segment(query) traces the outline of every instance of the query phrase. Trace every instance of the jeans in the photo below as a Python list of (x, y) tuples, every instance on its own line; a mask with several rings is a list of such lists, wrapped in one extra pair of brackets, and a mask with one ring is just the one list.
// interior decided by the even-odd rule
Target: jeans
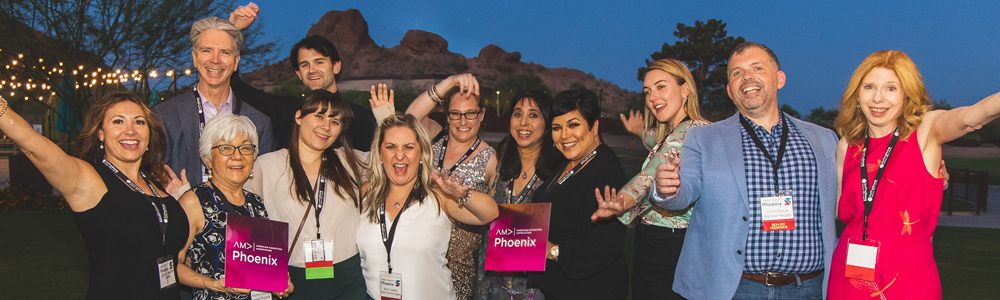
[(822, 291), (825, 278), (822, 274), (814, 278), (807, 280), (780, 286), (767, 286), (763, 283), (746, 279), (741, 279), (736, 292), (733, 298), (734, 300), (751, 299), (765, 299), (769, 300), (790, 299), (823, 299)]
[(632, 300), (659, 299), (684, 299), (672, 290), (676, 267), (682, 247), (686, 229), (682, 228), (676, 229), (644, 224), (637, 222), (635, 226), (634, 260), (632, 279)]

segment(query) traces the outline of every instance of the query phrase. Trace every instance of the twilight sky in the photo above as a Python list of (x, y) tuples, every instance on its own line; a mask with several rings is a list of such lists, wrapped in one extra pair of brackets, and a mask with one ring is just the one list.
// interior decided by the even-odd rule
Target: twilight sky
[(636, 80), (636, 69), (665, 43), (673, 44), (677, 22), (692, 25), (697, 20), (719, 19), (727, 23), (728, 34), (767, 45), (775, 52), (787, 77), (787, 83), (778, 95), (779, 104), (788, 104), (805, 115), (815, 107), (836, 108), (853, 69), (869, 54), (878, 50), (895, 49), (907, 53), (920, 69), (930, 94), (953, 105), (969, 105), (1000, 90), (1000, 77), (995, 75), (1000, 68), (1000, 4), (992, 1), (715, 1), (511, 1), (353, 1), (305, 0), (299, 1), (257, 0), (267, 40), (280, 39), (279, 58), (285, 58), (289, 50), (324, 13), (330, 10), (358, 9), (369, 24), (369, 33), (376, 43), (388, 47), (396, 46), (409, 28), (437, 33), (449, 42), (449, 50), (470, 57), (477, 56), (480, 48), (493, 43), (508, 51), (520, 51), (523, 62), (534, 62), (550, 67), (568, 67), (584, 71), (633, 91), (641, 90), (641, 82)]

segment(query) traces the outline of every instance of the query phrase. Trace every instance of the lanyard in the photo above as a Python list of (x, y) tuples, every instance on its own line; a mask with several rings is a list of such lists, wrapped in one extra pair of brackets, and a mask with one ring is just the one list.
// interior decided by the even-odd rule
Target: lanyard
[[(472, 146), (448, 171), (452, 172), (462, 163), (477, 149), (481, 142), (481, 140), (477, 135), (477, 139)], [(439, 170), (443, 169), (445, 165), (443, 165), (445, 157), (447, 154), (448, 137), (447, 134), (444, 138), (441, 158), (438, 160), (438, 164)]]
[(741, 124), (750, 137), (772, 165), (773, 169), (774, 185), (775, 193), (780, 195), (778, 171), (785, 152), (788, 138), (788, 126), (783, 114), (780, 114), (781, 118), (782, 130), (779, 147), (776, 160), (772, 158), (770, 154), (764, 146), (760, 139), (747, 120), (741, 114), (740, 119)]
[(515, 179), (510, 180), (507, 185), (507, 192), (508, 204), (517, 204), (521, 203), (524, 198), (531, 192), (533, 184), (537, 181), (538, 177), (537, 174), (534, 174), (519, 194), (517, 199), (513, 199), (513, 195), (514, 183)]
[[(167, 230), (169, 217), (167, 209), (159, 200), (153, 200), (132, 181), (110, 162), (105, 159), (101, 161), (113, 172), (132, 189), (142, 195), (153, 207), (155, 212), (156, 212), (160, 230), (161, 230), (161, 248), (166, 246), (165, 238)], [(156, 197), (161, 197), (157, 191), (157, 190), (141, 171), (139, 173)]]
[(566, 174), (560, 178), (557, 182), (560, 185), (564, 183), (567, 180), (574, 175), (597, 154), (598, 149), (595, 149), (589, 154), (578, 164)]
[[(209, 181), (212, 187), (212, 190), (215, 200), (220, 201), (224, 204), (225, 210), (227, 212), (232, 212), (240, 215), (249, 216), (253, 216), (253, 213), (247, 208), (239, 206), (236, 206), (229, 201), (225, 194), (218, 190), (213, 181)], [(245, 201), (249, 202), (249, 199), (244, 196), (247, 200)], [(242, 212), (246, 212), (245, 214)]]
[(322, 174), (322, 170), (320, 170), (317, 180), (317, 186), (315, 189), (311, 186), (307, 186), (309, 189), (309, 194), (313, 197), (312, 202), (315, 207), (314, 211), (317, 231), (316, 234), (317, 239), (321, 239), (320, 228), (320, 213), (323, 208), (325, 201), (325, 195), (326, 179)]
[[(202, 133), (204, 128), (207, 121), (204, 112), (201, 95), (198, 91), (197, 87), (198, 83), (196, 82), (193, 87), (192, 86), (198, 113), (200, 117), (199, 120), (199, 137)], [(241, 106), (239, 101), (237, 101), (235, 96), (233, 96), (234, 99), (232, 105), (232, 112), (234, 115), (238, 115), (240, 111)], [(207, 166), (203, 166), (203, 170), (202, 175), (208, 174), (209, 171)], [(234, 92), (231, 89), (230, 93)]]
[(383, 204), (380, 210), (380, 217), (379, 221), (383, 244), (386, 250), (387, 264), (389, 273), (392, 274), (391, 257), (391, 249), (400, 216), (407, 207), (411, 198), (407, 198), (402, 207), (395, 217), (391, 226), (388, 232), (386, 230), (386, 216), (385, 207), (386, 203)]
[(873, 181), (871, 187), (868, 186), (867, 158), (867, 154), (870, 138), (866, 136), (860, 165), (862, 182), (862, 190), (863, 202), (865, 206), (864, 215), (863, 240), (867, 240), (868, 217), (873, 207), (873, 203), (878, 184), (883, 174), (886, 165), (891, 155), (891, 153), (899, 138), (899, 131), (898, 127), (893, 134), (885, 153), (880, 163)]

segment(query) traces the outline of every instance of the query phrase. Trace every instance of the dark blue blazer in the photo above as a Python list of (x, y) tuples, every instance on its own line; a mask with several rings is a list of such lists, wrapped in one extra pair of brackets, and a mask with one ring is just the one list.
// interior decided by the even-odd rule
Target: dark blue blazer
[[(195, 93), (191, 90), (153, 106), (152, 111), (158, 115), (166, 131), (166, 150), (163, 162), (179, 175), (182, 169), (186, 169), (186, 177), (191, 186), (202, 183), (202, 170), (203, 164), (199, 154), (199, 142), (200, 134), (199, 127), (201, 115), (198, 113)], [(239, 107), (238, 115), (247, 117), (255, 124), (259, 142), (258, 149), (260, 155), (274, 151), (274, 142), (270, 119), (259, 111), (248, 105), (244, 105), (235, 93), (233, 99), (234, 112)]]

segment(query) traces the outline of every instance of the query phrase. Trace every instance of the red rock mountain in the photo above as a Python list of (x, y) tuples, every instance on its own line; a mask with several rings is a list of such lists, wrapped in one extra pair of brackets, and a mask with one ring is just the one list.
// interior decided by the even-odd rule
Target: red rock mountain
[[(396, 46), (389, 48), (378, 46), (368, 33), (368, 24), (357, 9), (349, 9), (345, 11), (329, 11), (307, 31), (307, 35), (322, 35), (335, 44), (343, 62), (341, 80), (347, 80), (353, 77), (380, 76), (400, 76), (407, 78), (412, 75), (427, 74), (447, 75), (466, 72), (475, 74), (483, 87), (494, 87), (500, 82), (514, 75), (529, 73), (539, 77), (552, 91), (562, 91), (571, 87), (582, 86), (601, 92), (608, 105), (605, 110), (609, 116), (623, 111), (628, 100), (637, 98), (637, 93), (625, 90), (609, 82), (575, 69), (563, 68), (549, 68), (538, 64), (521, 62), (520, 52), (508, 52), (495, 45), (490, 44), (481, 49), (477, 57), (468, 58), (448, 50), (448, 41), (437, 34), (420, 30), (409, 30)], [(274, 86), (290, 80), (297, 80), (287, 58), (244, 75), (244, 79), (257, 87)], [(296, 38), (287, 38), (288, 41), (297, 42)]]

